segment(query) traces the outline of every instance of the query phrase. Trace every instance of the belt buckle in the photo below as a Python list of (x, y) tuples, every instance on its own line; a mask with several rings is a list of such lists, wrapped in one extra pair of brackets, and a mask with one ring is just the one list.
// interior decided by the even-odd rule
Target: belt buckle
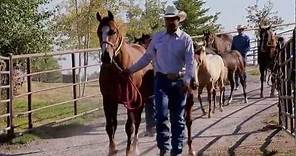
[(179, 75), (177, 74), (172, 73), (168, 73), (167, 76), (167, 78), (173, 81), (176, 81), (179, 77)]

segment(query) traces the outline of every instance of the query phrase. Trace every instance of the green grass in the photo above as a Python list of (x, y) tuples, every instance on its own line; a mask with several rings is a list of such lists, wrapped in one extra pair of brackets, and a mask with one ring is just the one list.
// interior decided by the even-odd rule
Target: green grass
[(246, 68), (247, 74), (250, 75), (256, 76), (260, 75), (260, 73), (258, 67), (254, 66), (250, 66)]

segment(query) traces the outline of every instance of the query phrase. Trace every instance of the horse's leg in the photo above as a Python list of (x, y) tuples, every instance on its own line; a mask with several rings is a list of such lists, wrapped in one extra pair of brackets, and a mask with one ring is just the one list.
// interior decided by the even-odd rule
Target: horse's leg
[(275, 96), (274, 91), (275, 93), (275, 86), (276, 88), (275, 84), (276, 86), (275, 81), (275, 79), (274, 74), (271, 73), (271, 80), (272, 84), (271, 89), (270, 97), (274, 97)]
[(127, 142), (126, 155), (128, 156), (132, 155), (132, 148), (131, 144), (132, 142), (131, 138), (134, 130), (133, 123), (134, 120), (135, 122), (135, 117), (134, 113), (133, 113), (129, 111), (128, 110), (127, 116), (128, 114), (128, 118), (127, 121), (125, 125), (125, 129), (127, 136)]
[(241, 72), (239, 76), (240, 76), (240, 82), (242, 86), (243, 90), (244, 100), (245, 103), (248, 103), (248, 101), (246, 93), (246, 74), (243, 70), (243, 72)]
[(140, 108), (140, 109), (134, 112), (133, 114), (135, 114), (135, 120), (134, 124), (135, 126), (135, 130), (133, 142), (133, 153), (135, 156), (139, 155), (138, 144), (138, 136), (139, 128), (141, 121), (141, 114), (143, 110), (143, 108)]
[(189, 93), (188, 93), (186, 102), (185, 111), (186, 111), (185, 114), (186, 126), (187, 128), (188, 138), (187, 142), (188, 146), (188, 155), (193, 156), (195, 156), (195, 152), (192, 147), (192, 138), (191, 133), (192, 117), (192, 108), (194, 104), (194, 97), (192, 92), (191, 92)]
[(198, 87), (198, 101), (199, 99), (201, 109), (203, 113), (203, 115), (206, 115), (206, 112), (204, 108), (203, 108), (201, 96), (203, 88), (203, 86), (199, 86), (201, 87)]
[(103, 102), (104, 110), (106, 121), (106, 126), (105, 128), (109, 138), (109, 155), (112, 155), (116, 153), (117, 152), (116, 145), (114, 139), (115, 134), (117, 126), (117, 115), (118, 105), (116, 103), (112, 102), (111, 101), (113, 100), (108, 100), (105, 98), (103, 98)]
[(213, 91), (212, 84), (208, 84), (210, 85), (207, 85), (208, 101), (208, 105), (209, 109), (208, 114), (208, 118), (211, 118), (211, 112), (212, 114), (211, 109), (212, 111), (211, 105), (212, 91)]
[(219, 103), (220, 110), (222, 113), (223, 109), (224, 101), (225, 101), (224, 96), (225, 89), (224, 85), (223, 78), (220, 78), (219, 87), (220, 92)]
[(229, 96), (227, 105), (231, 103), (232, 101), (232, 96), (234, 88), (234, 71), (229, 71), (227, 76), (230, 83), (231, 88), (230, 95)]
[(264, 97), (263, 94), (263, 85), (265, 77), (265, 69), (261, 66), (259, 66), (260, 74), (261, 87), (260, 92), (260, 97), (263, 98)]
[(215, 87), (212, 91), (212, 95), (214, 107), (212, 112), (215, 113), (216, 105), (216, 91)]

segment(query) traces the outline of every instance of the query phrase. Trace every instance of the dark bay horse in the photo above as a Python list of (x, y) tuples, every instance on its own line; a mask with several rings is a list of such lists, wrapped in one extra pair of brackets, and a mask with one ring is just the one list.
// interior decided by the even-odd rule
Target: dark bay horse
[[(102, 53), (101, 59), (102, 63), (99, 80), (100, 88), (103, 98), (103, 104), (106, 121), (106, 129), (109, 139), (109, 155), (115, 154), (117, 151), (114, 138), (117, 126), (117, 119), (118, 103), (123, 103), (127, 109), (127, 121), (125, 125), (125, 129), (127, 136), (127, 142), (126, 155), (137, 155), (138, 132), (143, 108), (143, 103), (147, 98), (153, 94), (153, 74), (152, 65), (149, 65), (143, 69), (135, 73), (130, 77), (126, 78), (121, 73), (122, 70), (127, 68), (133, 64), (143, 55), (145, 50), (142, 46), (134, 44), (131, 45), (127, 44), (115, 21), (112, 13), (108, 10), (108, 16), (102, 18), (99, 13), (96, 14), (96, 18), (100, 23), (97, 30), (97, 34), (100, 41)], [(134, 132), (133, 145), (132, 142), (132, 133)]]
[(206, 48), (208, 48), (212, 50), (218, 54), (224, 53), (231, 50), (231, 48), (233, 37), (231, 35), (227, 34), (221, 34), (215, 35), (217, 34), (212, 33), (209, 31), (204, 31), (203, 33), (204, 37), (203, 38), (206, 44)]
[(260, 73), (261, 89), (260, 97), (262, 98), (263, 96), (263, 84), (266, 79), (267, 71), (270, 71), (271, 75), (271, 83), (272, 83), (271, 87), (271, 91), (270, 96), (274, 96), (274, 92), (276, 87), (275, 84), (275, 74), (276, 70), (274, 66), (275, 66), (275, 60), (277, 53), (277, 40), (275, 35), (272, 31), (270, 26), (268, 27), (263, 27), (259, 26), (259, 34), (260, 40), (259, 38), (258, 53), (258, 61)]
[[(209, 32), (210, 31), (205, 31), (204, 34), (204, 41), (207, 49), (205, 50), (209, 53), (213, 53), (214, 52), (222, 57), (224, 64), (228, 71), (227, 72), (227, 79), (230, 83), (231, 89), (230, 94), (228, 100), (228, 105), (232, 100), (232, 96), (234, 88), (234, 75), (236, 74), (238, 75), (240, 79), (240, 83), (242, 84), (243, 93), (244, 97), (244, 102), (246, 103), (248, 102), (246, 92), (246, 77), (245, 66), (245, 62), (243, 58), (240, 53), (236, 50), (231, 50), (232, 37), (226, 34), (220, 34), (219, 36)], [(213, 47), (217, 47), (218, 48), (213, 48)]]

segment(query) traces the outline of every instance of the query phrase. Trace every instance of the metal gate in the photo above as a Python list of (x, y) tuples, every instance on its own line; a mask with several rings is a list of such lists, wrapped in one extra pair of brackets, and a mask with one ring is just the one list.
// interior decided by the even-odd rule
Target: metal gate
[(278, 81), (279, 87), (278, 85), (279, 95), (279, 122), (280, 126), (290, 134), (295, 137), (296, 133), (296, 115), (295, 117), (296, 111), (296, 99), (295, 93), (296, 95), (295, 88), (296, 83), (295, 76), (295, 66), (296, 68), (295, 59), (296, 52), (295, 48), (296, 28), (294, 28), (293, 35), (293, 36), (284, 46), (280, 51), (277, 59), (278, 61), (279, 68), (278, 69)]
[[(14, 135), (13, 119), (13, 115), (12, 113), (13, 111), (12, 104), (12, 57), (11, 55), (8, 57), (6, 57), (0, 56), (0, 110), (1, 108), (0, 115), (1, 125), (0, 130), (0, 135), (4, 133), (6, 133), (9, 137)], [(2, 124), (5, 123), (6, 123), (6, 125)]]

